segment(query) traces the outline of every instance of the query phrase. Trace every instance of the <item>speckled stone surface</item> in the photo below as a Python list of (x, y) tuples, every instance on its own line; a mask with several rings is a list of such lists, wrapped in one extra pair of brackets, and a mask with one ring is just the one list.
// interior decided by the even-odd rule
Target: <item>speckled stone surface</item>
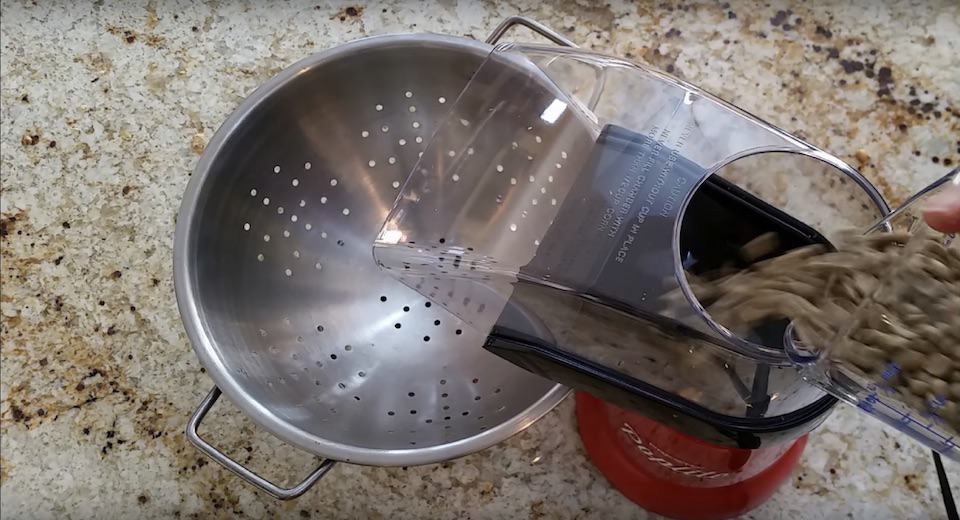
[[(569, 400), (525, 432), (489, 450), (444, 464), (404, 469), (339, 465), (313, 490), (297, 501), (281, 504), (252, 489), (196, 452), (182, 435), (187, 418), (212, 384), (195, 359), (179, 321), (173, 290), (171, 253), (176, 211), (190, 172), (214, 131), (246, 94), (285, 66), (308, 54), (366, 35), (408, 31), (431, 31), (481, 38), (503, 18), (520, 12), (538, 19), (588, 47), (650, 63), (693, 82), (859, 166), (894, 204), (960, 160), (960, 6), (956, 1), (818, 2), (659, 2), (622, 3), (512, 1), (495, 3), (450, 0), (425, 5), (401, 0), (366, 5), (292, 1), (261, 6), (259, 2), (24, 2), (2, 1), (2, 135), (0, 207), (2, 214), (2, 452), (0, 456), (0, 504), (4, 518), (286, 517), (301, 518), (651, 518), (611, 488), (584, 458)], [(919, 445), (843, 408), (816, 431), (791, 482), (749, 517), (761, 519), (945, 518), (931, 458)], [(280, 481), (305, 473), (313, 462), (254, 427), (226, 403), (210, 416), (211, 438), (245, 463)], [(960, 466), (948, 463), (955, 494), (960, 496)]]

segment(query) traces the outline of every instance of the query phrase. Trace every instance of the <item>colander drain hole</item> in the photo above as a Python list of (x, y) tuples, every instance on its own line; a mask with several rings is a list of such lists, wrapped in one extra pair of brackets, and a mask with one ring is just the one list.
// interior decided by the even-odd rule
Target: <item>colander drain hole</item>
[[(309, 162), (302, 162), (297, 164), (283, 166), (284, 170), (284, 179), (276, 179), (283, 187), (283, 183), (288, 181), (291, 183), (286, 185), (288, 190), (292, 187), (297, 188), (302, 185), (307, 189), (311, 189), (314, 185), (310, 183), (312, 181), (321, 183), (321, 188), (330, 193), (330, 195), (320, 197), (320, 193), (316, 193), (316, 198), (311, 198), (312, 195), (301, 198), (295, 198), (296, 192), (292, 192), (294, 197), (285, 198), (285, 194), (269, 193), (272, 197), (264, 197), (268, 194), (262, 190), (266, 189), (269, 191), (270, 187), (254, 188), (250, 188), (250, 196), (253, 198), (249, 201), (252, 205), (261, 206), (256, 202), (265, 199), (265, 206), (269, 206), (277, 209), (279, 215), (284, 215), (284, 220), (289, 216), (291, 222), (298, 223), (295, 225), (303, 225), (306, 230), (310, 231), (313, 224), (305, 221), (313, 219), (312, 214), (312, 210), (322, 209), (331, 211), (334, 217), (339, 210), (334, 209), (338, 206), (342, 207), (341, 211), (345, 217), (351, 213), (350, 209), (341, 205), (343, 201), (336, 198), (339, 194), (328, 188), (323, 188), (325, 182), (329, 182), (330, 185), (339, 191), (339, 183), (337, 179), (331, 179), (328, 175), (325, 164), (318, 166), (318, 173), (323, 175), (321, 178), (314, 181), (313, 172), (308, 174), (300, 173), (306, 177), (301, 180), (295, 173), (296, 170), (304, 171), (313, 168)], [(298, 376), (302, 376), (301, 384), (307, 383), (308, 386), (311, 380), (319, 387), (330, 386), (331, 383), (336, 384), (339, 389), (345, 390), (347, 386), (354, 388), (354, 391), (348, 393), (344, 391), (340, 398), (352, 397), (357, 404), (357, 409), (361, 409), (361, 401), (367, 406), (372, 404), (369, 395), (365, 399), (362, 395), (368, 395), (357, 391), (356, 388), (367, 381), (350, 378), (351, 372), (347, 371), (347, 377), (340, 376), (344, 382), (337, 383), (335, 378), (332, 383), (329, 379), (322, 378), (314, 380), (309, 378), (321, 374), (330, 375), (334, 372), (321, 372), (324, 363), (330, 363), (330, 360), (343, 361), (336, 366), (330, 365), (331, 370), (338, 370), (346, 366), (349, 366), (349, 362), (352, 358), (344, 352), (350, 352), (352, 348), (351, 345), (339, 344), (344, 348), (338, 351), (334, 349), (337, 354), (330, 354), (329, 350), (326, 352), (321, 352), (319, 357), (323, 357), (325, 354), (331, 356), (322, 362), (309, 359), (309, 357), (317, 354), (306, 354), (305, 347), (302, 347), (298, 344), (311, 343), (310, 341), (305, 342), (303, 336), (296, 336), (296, 332), (288, 337), (296, 338), (296, 342), (288, 347), (298, 347), (298, 353), (291, 354), (286, 345), (276, 340), (280, 346), (280, 352), (295, 360), (298, 360), (298, 355), (304, 361), (295, 370), (298, 375), (292, 374), (285, 379), (281, 378), (274, 378), (272, 386), (277, 384), (286, 385), (295, 384)], [(392, 143), (394, 147), (398, 145), (402, 147), (406, 145), (408, 141), (420, 143), (424, 143), (427, 137), (418, 135), (419, 131), (413, 132), (406, 130), (404, 124), (410, 124), (415, 128), (421, 128), (425, 132), (432, 127), (426, 119), (424, 122), (418, 121), (419, 117), (417, 113), (423, 114), (424, 112), (429, 113), (432, 107), (430, 105), (430, 98), (426, 99), (421, 99), (414, 105), (412, 101), (404, 103), (403, 101), (398, 102), (393, 99), (386, 99), (380, 107), (384, 113), (380, 114), (384, 120), (367, 123), (367, 128), (373, 130), (362, 129), (358, 132), (364, 137), (369, 137), (370, 132), (375, 134), (378, 128), (383, 132), (393, 131), (393, 134), (385, 134), (378, 137), (373, 135), (373, 138), (380, 139), (388, 139), (382, 143), (388, 146)], [(500, 388), (483, 389), (489, 394), (484, 402), (483, 409), (479, 409), (475, 406), (471, 406), (469, 410), (464, 410), (463, 401), (470, 402), (477, 402), (483, 400), (482, 396), (478, 395), (479, 387), (463, 392), (460, 390), (463, 380), (455, 379), (450, 391), (442, 393), (443, 402), (449, 403), (443, 406), (443, 410), (450, 415), (445, 415), (444, 420), (448, 422), (443, 429), (451, 432), (449, 433), (444, 432), (443, 438), (452, 435), (458, 435), (467, 428), (473, 432), (470, 434), (476, 434), (477, 430), (485, 430), (491, 425), (487, 423), (482, 424), (469, 421), (470, 426), (466, 428), (466, 424), (462, 420), (459, 424), (451, 422), (458, 413), (465, 418), (469, 416), (477, 419), (477, 421), (484, 421), (484, 415), (477, 416), (476, 414), (485, 412), (490, 413), (497, 407), (496, 401), (500, 398), (491, 398), (490, 396), (501, 392)], [(257, 223), (259, 233), (252, 233), (248, 237), (254, 239), (254, 242), (260, 242), (255, 238), (264, 234), (264, 232), (269, 231), (269, 236), (264, 240), (271, 243), (266, 246), (261, 246), (268, 250), (270, 245), (284, 244), (283, 240), (277, 240), (277, 234), (282, 233), (284, 237), (289, 237), (294, 247), (287, 246), (276, 252), (271, 251), (272, 257), (269, 259), (274, 262), (281, 258), (286, 258), (289, 267), (285, 267), (281, 262), (278, 270), (283, 270), (287, 276), (292, 276), (293, 271), (300, 270), (297, 274), (302, 276), (304, 272), (308, 271), (309, 262), (312, 258), (315, 262), (316, 269), (320, 269), (319, 257), (323, 256), (322, 252), (316, 255), (312, 252), (304, 250), (296, 241), (301, 238), (298, 236), (290, 237), (289, 233), (290, 232), (283, 229), (284, 223), (282, 219), (279, 226), (266, 229), (258, 220), (251, 220), (248, 222), (241, 222), (245, 231), (252, 231), (252, 224)], [(395, 331), (405, 330), (404, 338), (409, 333), (421, 332), (422, 341), (429, 342), (432, 338), (434, 343), (440, 344), (446, 342), (446, 336), (440, 335), (436, 330), (442, 330), (445, 335), (452, 331), (456, 337), (463, 335), (463, 329), (459, 328), (453, 328), (460, 323), (453, 323), (447, 318), (445, 324), (443, 319), (435, 319), (431, 320), (426, 316), (427, 322), (419, 321), (418, 315), (418, 321), (413, 323), (409, 322), (406, 323), (406, 329), (401, 329), (403, 319), (395, 321)], [(392, 186), (394, 190), (398, 190), (401, 186), (402, 180), (399, 164), (405, 164), (408, 159), (416, 160), (409, 154), (402, 154), (390, 155), (389, 151), (386, 153), (380, 152), (380, 155), (372, 155), (368, 156), (369, 166), (387, 170), (388, 177), (381, 180), (380, 188), (389, 190), (388, 183)], [(427, 424), (431, 425), (441, 423), (441, 417), (435, 413), (435, 409), (420, 414), (419, 408), (413, 409), (398, 403), (392, 403), (397, 406), (392, 406), (393, 410), (388, 410), (388, 415), (392, 418), (399, 416), (400, 419), (408, 419), (412, 417), (415, 424)], [(419, 388), (415, 391), (411, 391), (407, 392), (407, 396), (412, 400), (407, 404), (424, 404), (416, 399), (424, 400), (434, 398), (438, 395), (432, 392), (442, 390), (446, 390), (446, 379), (434, 380), (435, 384), (439, 383), (440, 387), (435, 387), (437, 390), (428, 390), (423, 388)], [(379, 295), (372, 293), (373, 298), (379, 298), (381, 303), (391, 303), (391, 306), (386, 308), (391, 312), (402, 309), (404, 314), (412, 312), (412, 308), (416, 306), (414, 302), (404, 305), (394, 306), (398, 303), (396, 295), (392, 296), (384, 294)], [(467, 263), (461, 265), (462, 260), (460, 256), (449, 255), (444, 260), (443, 267), (450, 270), (468, 268), (469, 264), (469, 256), (466, 260)], [(425, 308), (432, 311), (432, 303), (440, 304), (449, 302), (450, 307), (455, 307), (458, 298), (454, 295), (448, 295), (449, 299), (445, 302), (441, 302), (435, 299), (434, 302), (421, 300)], [(424, 444), (423, 439), (417, 439), (415, 435), (417, 431), (412, 429), (410, 433), (416, 441), (410, 441), (411, 437), (403, 438), (395, 438), (395, 442), (399, 442), (401, 446), (407, 442), (411, 445)], [(297, 212), (296, 207), (307, 208), (307, 200), (312, 204), (316, 203), (317, 198), (321, 199), (320, 203), (325, 204), (330, 203), (331, 208), (325, 208), (318, 206), (310, 206), (311, 214), (305, 209), (300, 210), (298, 216), (293, 212)], [(328, 258), (324, 256), (323, 261), (329, 269), (331, 267), (336, 268), (339, 261), (340, 255), (335, 255)], [(544, 185), (548, 182), (552, 182), (552, 177), (545, 179), (546, 175), (542, 176), (538, 175), (536, 180), (531, 182), (538, 182), (530, 187), (532, 191), (539, 188), (540, 184)], [(541, 144), (543, 137), (531, 135), (525, 136), (523, 145), (525, 149), (530, 148), (529, 142), (535, 140)], [(527, 198), (527, 210), (532, 204), (536, 210), (540, 199), (544, 203), (540, 206), (546, 206), (548, 198), (542, 196), (539, 200)], [(504, 171), (504, 167), (514, 173), (513, 162), (504, 161), (506, 165), (498, 165), (498, 171)], [(481, 302), (472, 301), (464, 304), (483, 312), (484, 308), (483, 304), (477, 305)], [(466, 155), (470, 155), (475, 150), (467, 149), (462, 150), (457, 148), (454, 154), (449, 154), (455, 157), (462, 155), (462, 152), (466, 152)], [(352, 205), (355, 215), (350, 215), (350, 219), (342, 219), (345, 223), (355, 219), (356, 216), (364, 212), (356, 213), (360, 209)], [(367, 372), (354, 370), (352, 373), (353, 377), (366, 378)], [(422, 335), (428, 331), (421, 328), (426, 325), (427, 330), (431, 321), (433, 322), (434, 332), (429, 335)], [(386, 120), (387, 116), (392, 116), (398, 114), (406, 120)], [(387, 433), (398, 433), (402, 434), (405, 430), (401, 426), (391, 430)], [(528, 221), (535, 214), (531, 209), (531, 214), (526, 221), (522, 221), (514, 215), (514, 220), (517, 224)], [(441, 96), (433, 98), (439, 103), (444, 104), (448, 98)], [(446, 288), (437, 288), (435, 285), (436, 294), (442, 294), (446, 293)], [(334, 239), (339, 247), (344, 247), (345, 244), (343, 240)], [(254, 253), (258, 255), (258, 260), (265, 262), (264, 253)], [(325, 239), (327, 233), (321, 231), (324, 226), (318, 226), (318, 231)], [(324, 327), (321, 325), (316, 325), (317, 333), (324, 332)], [(278, 392), (287, 391), (282, 386), (278, 388), (274, 387), (274, 392)], [(335, 229), (330, 231), (331, 235), (337, 234), (341, 234), (340, 230)], [(411, 91), (405, 91), (404, 96), (411, 97), (414, 95)], [(327, 253), (329, 253), (329, 246), (333, 244), (326, 242), (322, 242), (327, 248)], [(445, 238), (438, 239), (438, 244), (445, 244)], [(516, 156), (516, 160), (521, 161), (524, 154)], [(473, 378), (474, 385), (479, 383), (479, 378)], [(452, 392), (459, 394), (453, 398), (449, 397)], [(501, 406), (498, 412), (506, 410), (506, 406)], [(517, 178), (521, 179), (527, 175), (521, 173)], [(364, 348), (359, 348), (358, 353), (366, 352)], [(339, 360), (337, 356), (347, 356), (343, 360)], [(452, 406), (456, 406), (461, 411), (452, 410)], [(387, 167), (387, 165), (395, 165), (396, 171), (392, 168)], [(296, 235), (296, 228), (291, 225), (294, 235)], [(369, 174), (373, 174), (377, 171), (375, 170), (368, 170)], [(330, 333), (339, 334), (340, 330), (335, 330)], [(349, 181), (344, 187), (349, 188), (351, 185)], [(331, 408), (331, 413), (336, 414), (336, 410)], [(405, 133), (411, 137), (408, 140), (405, 135), (401, 135)], [(426, 429), (419, 432), (422, 434), (429, 430), (425, 428)], [(448, 155), (448, 151), (443, 151), (441, 154)], [(456, 424), (457, 428), (453, 428), (450, 424)], [(309, 367), (303, 367), (304, 363), (309, 364)], [(379, 412), (387, 411), (380, 407)], [(510, 176), (503, 176), (502, 179), (505, 180)], [(303, 265), (298, 263), (302, 257)], [(414, 147), (413, 151), (417, 151), (418, 147)], [(513, 194), (505, 194), (508, 198)], [(271, 331), (271, 336), (274, 335), (275, 331)], [(303, 165), (303, 170), (297, 167)], [(484, 380), (490, 379), (485, 375)], [(425, 285), (430, 282), (424, 280)], [(395, 338), (402, 338), (399, 334)], [(330, 421), (337, 420), (331, 417)], [(361, 169), (363, 162), (361, 156)], [(421, 92), (421, 97), (426, 93)], [(291, 256), (297, 260), (291, 260)], [(383, 332), (389, 332), (386, 328)], [(457, 430), (455, 433), (449, 430)], [(394, 127), (389, 129), (388, 125)], [(321, 392), (319, 389), (314, 392)], [(387, 104), (387, 108), (382, 106)], [(305, 192), (299, 194), (303, 196)], [(367, 301), (372, 303), (372, 299)], [(303, 374), (308, 371), (308, 375)], [(409, 414), (404, 414), (405, 410)], [(411, 115), (406, 116), (407, 112)], [(452, 179), (447, 178), (448, 182)], [(288, 173), (294, 173), (290, 176)], [(457, 178), (452, 180), (456, 182)], [(361, 346), (366, 345), (364, 342)], [(549, 161), (545, 164), (549, 165)], [(309, 337), (304, 331), (303, 333)], [(405, 425), (409, 423), (401, 423)], [(378, 145), (381, 142), (377, 141)], [(473, 250), (473, 247), (468, 250)], [(491, 417), (496, 417), (492, 414)], [(340, 251), (347, 251), (345, 249)], [(466, 393), (466, 395), (461, 394)]]

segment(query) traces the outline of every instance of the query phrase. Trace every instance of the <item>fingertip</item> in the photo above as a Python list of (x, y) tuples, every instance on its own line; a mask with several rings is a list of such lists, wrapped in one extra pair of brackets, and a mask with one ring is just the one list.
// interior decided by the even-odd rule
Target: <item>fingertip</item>
[(930, 197), (924, 204), (922, 209), (923, 217), (929, 226), (934, 229), (946, 233), (951, 233), (960, 232), (960, 186), (951, 186), (938, 193)]

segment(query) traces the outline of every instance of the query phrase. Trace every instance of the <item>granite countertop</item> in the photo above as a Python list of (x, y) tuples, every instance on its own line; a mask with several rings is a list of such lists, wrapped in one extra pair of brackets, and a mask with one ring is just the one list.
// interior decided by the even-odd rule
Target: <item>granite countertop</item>
[[(395, 0), (362, 6), (330, 1), (246, 2), (51, 2), (2, 0), (2, 224), (2, 448), (0, 470), (2, 513), (9, 518), (104, 518), (191, 516), (389, 518), (589, 518), (652, 517), (616, 493), (586, 460), (576, 432), (570, 399), (526, 431), (491, 449), (444, 464), (405, 468), (376, 468), (340, 464), (317, 487), (295, 502), (279, 503), (249, 487), (193, 449), (182, 434), (189, 415), (211, 386), (181, 327), (173, 290), (171, 257), (175, 215), (190, 172), (217, 127), (247, 94), (282, 68), (307, 55), (368, 34), (432, 31), (482, 39), (503, 17), (518, 13), (534, 17), (588, 47), (645, 62), (687, 79), (859, 166), (893, 204), (960, 161), (960, 10), (956, 1), (754, 2), (665, 1), (629, 3), (443, 0), (431, 5)], [(753, 518), (945, 518), (931, 457), (918, 444), (843, 407), (813, 433), (799, 469), (776, 496), (749, 516)], [(215, 441), (268, 476), (281, 480), (304, 474), (313, 462), (257, 428), (226, 403), (210, 417)], [(960, 497), (960, 467), (947, 462), (956, 496)]]

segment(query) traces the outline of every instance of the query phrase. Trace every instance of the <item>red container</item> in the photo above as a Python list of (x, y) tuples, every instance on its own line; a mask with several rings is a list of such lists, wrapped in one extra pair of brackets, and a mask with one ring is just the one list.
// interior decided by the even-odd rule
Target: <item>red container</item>
[(719, 520), (741, 515), (755, 508), (770, 498), (781, 485), (788, 480), (806, 445), (806, 434), (797, 439), (752, 450), (715, 445), (685, 434), (639, 415), (622, 409), (581, 392), (576, 397), (579, 432), (589, 456), (594, 464), (613, 486), (629, 499), (649, 511), (678, 520)]

